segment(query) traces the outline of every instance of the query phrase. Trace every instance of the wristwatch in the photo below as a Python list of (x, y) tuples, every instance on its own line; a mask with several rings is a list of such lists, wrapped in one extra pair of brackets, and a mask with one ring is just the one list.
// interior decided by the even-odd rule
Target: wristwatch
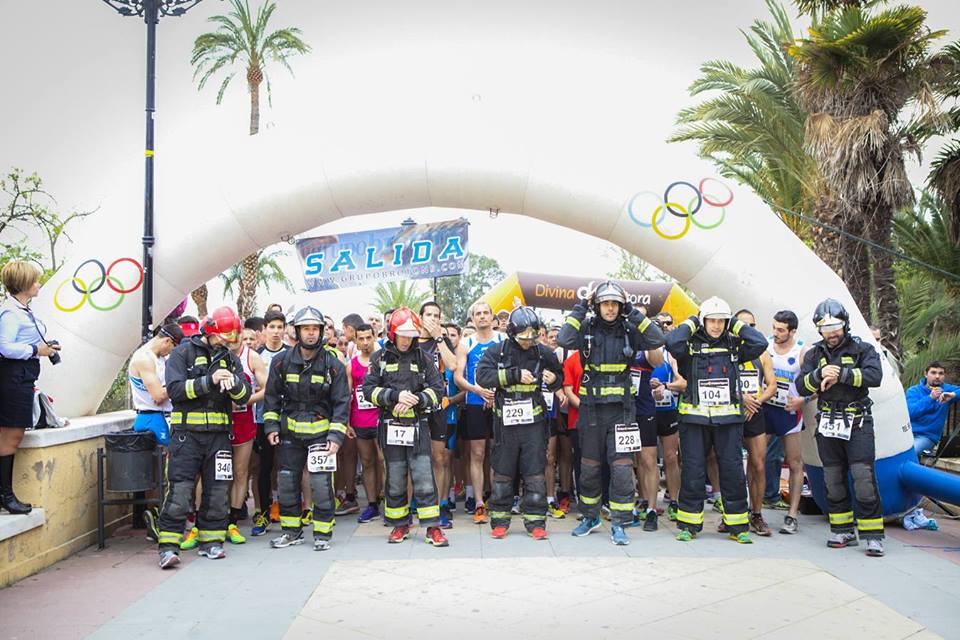
[(444, 339), (442, 335), (433, 338), (436, 343), (442, 343)]

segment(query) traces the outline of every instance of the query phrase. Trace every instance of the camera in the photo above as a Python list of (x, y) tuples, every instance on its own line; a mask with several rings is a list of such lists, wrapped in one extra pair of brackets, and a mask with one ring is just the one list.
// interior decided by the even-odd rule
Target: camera
[[(52, 365), (58, 365), (61, 361), (61, 356), (58, 352), (54, 352), (48, 357)], [(56, 340), (49, 340), (51, 341), (46, 341), (47, 345), (51, 347), (59, 346), (60, 343)]]

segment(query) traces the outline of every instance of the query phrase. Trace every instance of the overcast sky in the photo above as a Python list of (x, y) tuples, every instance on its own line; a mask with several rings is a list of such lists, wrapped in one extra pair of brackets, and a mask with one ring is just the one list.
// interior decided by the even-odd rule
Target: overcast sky
[[(506, 47), (535, 49), (559, 42), (595, 53), (638, 59), (658, 73), (636, 78), (650, 96), (636, 107), (636, 118), (659, 123), (659, 146), (670, 133), (673, 114), (691, 101), (685, 91), (703, 61), (722, 57), (748, 66), (754, 63), (739, 31), (767, 13), (763, 0), (695, 0), (672, 4), (639, 0), (577, 1), (486, 0), (482, 2), (366, 0), (280, 0), (271, 27), (298, 26), (314, 51), (292, 61), (296, 77), (273, 68), (273, 109), (263, 99), (261, 125), (264, 130), (293, 120), (313, 100), (337, 99), (325, 92), (333, 73), (347, 60), (385, 55), (428, 43), (439, 56), (465, 46), (489, 48), (492, 55)], [(144, 24), (135, 18), (122, 18), (100, 0), (0, 0), (0, 57), (6, 64), (8, 79), (0, 106), (0, 170), (14, 166), (39, 173), (62, 209), (130, 210), (130, 216), (142, 216), (143, 164)], [(484, 213), (428, 209), (345, 218), (303, 235), (312, 235), (393, 226), (409, 215), (424, 223), (466, 215), (471, 220), (471, 251), (491, 255), (508, 273), (518, 270), (601, 276), (615, 267), (610, 244), (530, 218), (503, 214), (494, 220)], [(164, 141), (202, 139), (198, 132), (247, 134), (249, 101), (240, 74), (220, 106), (215, 105), (215, 86), (198, 93), (189, 63), (193, 38), (212, 27), (205, 19), (228, 8), (221, 0), (205, 0), (184, 17), (162, 19), (158, 32), (157, 180), (162, 183)], [(352, 311), (366, 313), (371, 290), (360, 288), (337, 292), (293, 296), (277, 292), (260, 298), (291, 304), (309, 300), (336, 318)], [(960, 6), (956, 0), (931, 0), (917, 3), (928, 10), (931, 27), (949, 29), (951, 38), (960, 37)], [(297, 288), (304, 287), (292, 250), (284, 264)], [(558, 260), (557, 247), (578, 247), (581, 262)], [(461, 78), (437, 77), (436, 82), (473, 82), (472, 69), (463, 68)], [(109, 235), (93, 217), (80, 234)], [(218, 304), (222, 287), (211, 284), (211, 303)], [(917, 179), (925, 174), (924, 167), (913, 166), (910, 173)]]

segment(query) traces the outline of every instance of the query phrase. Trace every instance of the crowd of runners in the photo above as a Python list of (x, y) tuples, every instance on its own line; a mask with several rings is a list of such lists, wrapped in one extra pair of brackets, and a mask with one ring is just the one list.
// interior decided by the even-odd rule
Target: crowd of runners
[[(614, 282), (605, 282), (588, 293), (558, 327), (544, 323), (529, 306), (496, 313), (484, 302), (474, 303), (463, 323), (451, 321), (436, 302), (366, 317), (349, 313), (339, 324), (309, 305), (286, 315), (274, 304), (262, 316), (242, 319), (227, 306), (202, 319), (184, 317), (166, 322), (132, 357), (129, 371), (138, 431), (151, 431), (167, 450), (166, 492), (161, 510), (146, 514), (165, 569), (178, 564), (180, 551), (196, 548), (203, 557), (223, 558), (225, 541), (242, 545), (248, 536), (270, 535), (273, 549), (299, 545), (310, 528), (315, 551), (331, 548), (336, 518), (352, 517), (365, 526), (385, 525), (389, 543), (405, 541), (416, 516), (430, 545), (448, 546), (445, 529), (488, 525), (492, 538), (505, 538), (515, 517), (534, 541), (548, 538), (548, 520), (579, 517), (573, 536), (587, 536), (607, 519), (613, 544), (629, 544), (629, 528), (656, 532), (661, 516), (676, 522), (677, 540), (692, 541), (703, 531), (705, 502), (721, 514), (719, 531), (740, 544), (752, 543), (751, 535), (797, 534), (803, 475), (800, 440), (805, 402), (816, 402), (816, 437), (829, 505), (829, 547), (865, 544), (869, 555), (882, 555), (883, 524), (873, 465), (874, 443), (868, 388), (880, 385), (880, 360), (873, 347), (850, 334), (848, 312), (836, 300), (824, 300), (813, 315), (822, 340), (808, 346), (797, 338), (798, 314), (783, 309), (762, 329), (749, 309), (735, 312), (720, 298), (705, 300), (698, 315), (679, 319), (662, 312), (651, 317)], [(762, 508), (783, 510), (783, 520), (770, 527)], [(785, 491), (780, 487), (781, 467), (790, 469)]]

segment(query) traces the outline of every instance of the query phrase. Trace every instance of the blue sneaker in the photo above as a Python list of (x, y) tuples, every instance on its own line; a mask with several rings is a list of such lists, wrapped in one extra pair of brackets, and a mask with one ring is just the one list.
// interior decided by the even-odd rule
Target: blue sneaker
[(464, 509), (465, 513), (470, 514), (474, 514), (476, 509), (476, 501), (475, 497), (471, 496), (466, 498), (465, 503)]
[(411, 498), (410, 503), (410, 511), (411, 513), (415, 513), (417, 509), (417, 502), (416, 498)]
[(576, 537), (584, 537), (601, 526), (601, 522), (600, 518), (583, 518), (575, 529), (570, 534)]
[(367, 523), (372, 521), (379, 517), (380, 513), (377, 505), (368, 505), (360, 515), (358, 518), (358, 523)]
[(444, 501), (440, 506), (440, 527), (443, 529), (449, 529), (453, 527), (453, 516), (447, 501)]
[(251, 530), (251, 536), (255, 537), (264, 535), (269, 530), (270, 522), (269, 518), (266, 513), (258, 512), (254, 514), (254, 525)]
[(621, 546), (630, 544), (630, 539), (622, 526), (618, 525), (611, 525), (611, 541), (616, 545)]
[(520, 496), (515, 495), (513, 499), (511, 510), (511, 515), (521, 515), (521, 509)]

